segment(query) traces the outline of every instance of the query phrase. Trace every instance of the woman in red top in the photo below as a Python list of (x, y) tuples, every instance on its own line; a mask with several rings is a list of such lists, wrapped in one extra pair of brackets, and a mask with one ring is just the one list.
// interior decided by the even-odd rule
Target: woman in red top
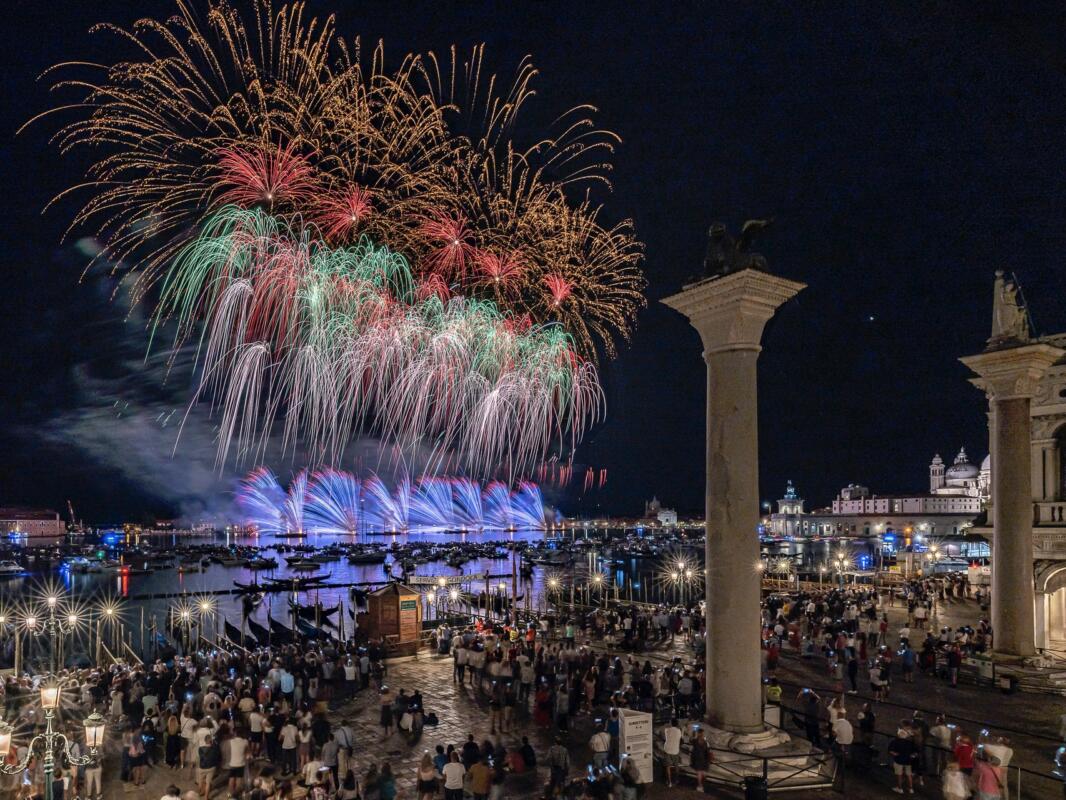
[(972, 775), (974, 764), (974, 755), (975, 749), (969, 737), (963, 734), (957, 738), (954, 750), (954, 756), (960, 767), (961, 771), (968, 775)]

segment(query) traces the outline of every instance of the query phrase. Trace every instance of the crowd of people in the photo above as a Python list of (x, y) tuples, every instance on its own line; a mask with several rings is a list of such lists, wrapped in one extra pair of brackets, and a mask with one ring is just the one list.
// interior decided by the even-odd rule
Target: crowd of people
[[(659, 607), (618, 604), (574, 614), (545, 614), (513, 624), (440, 625), (432, 642), (438, 654), (450, 658), (452, 681), (484, 711), (489, 734), (456, 742), (422, 742), (439, 721), (419, 690), (391, 685), (381, 641), (291, 643), (253, 650), (206, 650), (139, 665), (64, 672), (64, 706), (82, 713), (103, 709), (117, 735), (111, 758), (130, 787), (144, 787), (151, 772), (172, 771), (173, 780), (162, 800), (296, 800), (396, 800), (402, 786), (413, 785), (420, 800), (498, 799), (518, 781), (527, 792), (602, 800), (635, 800), (643, 777), (634, 761), (619, 751), (621, 717), (627, 708), (651, 713), (657, 721), (656, 753), (666, 785), (691, 780), (701, 789), (716, 757), (700, 722), (705, 717), (704, 618), (700, 607)], [(852, 763), (891, 765), (898, 793), (913, 793), (924, 781), (938, 779), (948, 800), (1002, 798), (1013, 752), (1007, 739), (964, 730), (943, 718), (916, 712), (891, 723), (892, 737), (877, 731), (892, 684), (926, 673), (958, 682), (952, 654), (981, 652), (993, 639), (987, 623), (955, 630), (936, 628), (937, 604), (958, 601), (968, 590), (962, 581), (949, 577), (905, 583), (893, 591), (854, 587), (771, 595), (764, 603), (763, 624), (767, 705), (781, 705), (783, 724), (794, 723), (815, 746), (835, 755), (842, 767)], [(823, 661), (831, 690), (805, 689), (786, 697), (778, 672), (782, 654)], [(100, 757), (85, 766), (61, 763), (55, 774), (55, 797), (101, 798)], [(24, 732), (40, 726), (29, 678), (11, 679), (3, 686), (6, 717)], [(357, 723), (349, 699), (375, 714), (385, 747), (357, 749)], [(33, 760), (24, 774), (0, 778), (15, 798), (40, 794), (44, 777), (40, 760)], [(401, 741), (409, 758), (424, 750), (413, 774), (394, 774), (394, 763), (379, 756)], [(857, 693), (864, 672), (873, 698), (859, 707), (847, 695)], [(7, 762), (14, 765), (26, 754), (24, 746), (13, 748)], [(888, 611), (906, 612), (902, 622), (890, 628)]]

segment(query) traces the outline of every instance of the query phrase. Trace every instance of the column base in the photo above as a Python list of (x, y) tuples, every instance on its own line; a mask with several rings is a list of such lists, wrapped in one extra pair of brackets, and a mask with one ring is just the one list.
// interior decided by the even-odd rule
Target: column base
[(787, 733), (775, 728), (767, 727), (759, 731), (748, 733), (739, 733), (705, 725), (701, 725), (709, 745), (713, 748), (725, 749), (740, 753), (753, 753), (774, 748), (788, 743), (791, 738)]

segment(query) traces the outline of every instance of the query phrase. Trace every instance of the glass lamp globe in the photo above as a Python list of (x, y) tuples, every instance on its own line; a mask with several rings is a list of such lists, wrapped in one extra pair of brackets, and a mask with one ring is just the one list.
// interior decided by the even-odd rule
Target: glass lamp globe
[(42, 685), (40, 689), (42, 707), (46, 710), (54, 710), (59, 707), (60, 691), (60, 687), (55, 685)]
[(83, 724), (85, 729), (86, 743), (90, 749), (102, 748), (105, 729), (105, 720), (99, 713), (95, 712), (84, 720)]

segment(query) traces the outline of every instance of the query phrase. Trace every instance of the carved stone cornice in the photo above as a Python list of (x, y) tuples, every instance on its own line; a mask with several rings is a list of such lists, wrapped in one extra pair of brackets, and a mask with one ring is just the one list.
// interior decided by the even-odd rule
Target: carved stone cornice
[(661, 302), (686, 316), (699, 333), (705, 349), (704, 356), (731, 350), (761, 350), (760, 342), (765, 324), (782, 304), (805, 288), (806, 284), (779, 277), (762, 271), (748, 268), (728, 275), (711, 278), (686, 286), (680, 293), (664, 298)]
[(1048, 368), (1066, 353), (1063, 349), (1043, 343), (1034, 343), (988, 351), (976, 355), (964, 357), (959, 360), (978, 375), (971, 383), (985, 391), (992, 400), (1005, 400), (1017, 398), (1031, 398), (1036, 392), (1041, 377)]

